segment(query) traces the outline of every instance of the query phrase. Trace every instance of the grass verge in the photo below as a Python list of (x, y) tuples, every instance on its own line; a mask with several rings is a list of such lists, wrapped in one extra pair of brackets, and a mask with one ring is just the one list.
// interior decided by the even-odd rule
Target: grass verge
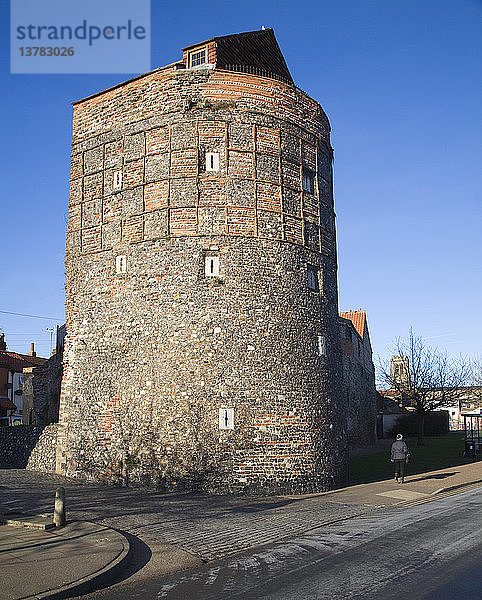
[[(406, 475), (422, 473), (459, 465), (467, 464), (473, 461), (463, 457), (464, 447), (464, 432), (452, 432), (445, 436), (425, 437), (425, 446), (417, 446), (417, 438), (405, 438), (410, 451), (411, 459), (406, 469)], [(350, 462), (350, 481), (352, 485), (377, 481), (393, 477), (393, 465), (390, 460), (390, 450), (367, 455), (351, 457)]]

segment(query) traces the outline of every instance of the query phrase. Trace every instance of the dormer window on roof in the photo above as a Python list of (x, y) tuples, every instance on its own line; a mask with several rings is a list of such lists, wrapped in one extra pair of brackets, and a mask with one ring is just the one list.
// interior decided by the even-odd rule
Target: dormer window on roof
[(293, 81), (272, 29), (266, 29), (212, 38), (208, 40), (183, 48), (183, 61), (187, 68), (194, 68), (208, 63), (218, 69), (252, 74), (277, 79), (293, 85)]
[(195, 67), (207, 63), (207, 47), (202, 47), (204, 48), (199, 48), (189, 53), (189, 67)]

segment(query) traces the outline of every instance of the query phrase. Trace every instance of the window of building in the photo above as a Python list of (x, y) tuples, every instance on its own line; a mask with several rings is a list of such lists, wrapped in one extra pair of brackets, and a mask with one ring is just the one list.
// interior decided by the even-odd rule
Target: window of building
[(116, 257), (116, 272), (117, 274), (126, 273), (127, 269), (127, 256), (123, 255), (121, 255)]
[(318, 350), (319, 356), (326, 356), (326, 337), (320, 334), (318, 336), (317, 334)]
[(206, 152), (206, 172), (212, 172), (219, 171), (219, 153), (217, 152)]
[(314, 185), (315, 173), (308, 169), (304, 168), (302, 174), (302, 190), (312, 194), (314, 193)]
[(219, 277), (219, 256), (215, 255), (205, 255), (205, 277)]
[(114, 171), (113, 176), (113, 188), (114, 190), (118, 190), (122, 189), (122, 171)]
[(315, 266), (307, 265), (307, 287), (312, 291), (319, 292), (319, 277), (318, 270)]
[(207, 51), (207, 48), (198, 49), (189, 53), (189, 67), (193, 67), (198, 66), (207, 62)]

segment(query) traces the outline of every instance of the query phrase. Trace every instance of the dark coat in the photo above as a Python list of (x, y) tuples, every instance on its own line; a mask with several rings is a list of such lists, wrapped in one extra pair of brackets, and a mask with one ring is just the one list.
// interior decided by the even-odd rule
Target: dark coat
[(392, 444), (391, 449), (391, 460), (405, 460), (408, 453), (408, 448), (404, 440), (397, 440)]

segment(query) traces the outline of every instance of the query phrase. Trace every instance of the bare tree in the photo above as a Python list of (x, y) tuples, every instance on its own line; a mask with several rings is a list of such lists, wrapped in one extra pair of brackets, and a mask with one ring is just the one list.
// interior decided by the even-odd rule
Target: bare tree
[(473, 386), (471, 395), (472, 405), (475, 405), (475, 409), (482, 409), (482, 357), (478, 356), (472, 361), (472, 378)]
[(482, 386), (482, 357), (478, 356), (472, 361), (473, 367), (473, 379), (474, 385), (478, 386)]
[(397, 394), (402, 404), (413, 408), (417, 416), (417, 423), (418, 445), (423, 445), (425, 416), (433, 410), (461, 403), (466, 388), (472, 381), (472, 369), (470, 361), (462, 357), (456, 359), (449, 357), (447, 353), (428, 346), (422, 337), (414, 334), (411, 327), (406, 341), (400, 339), (396, 341), (393, 353), (396, 360), (403, 368), (395, 372), (392, 367), (393, 361), (388, 365), (380, 361), (379, 372), (379, 379), (390, 386)]

